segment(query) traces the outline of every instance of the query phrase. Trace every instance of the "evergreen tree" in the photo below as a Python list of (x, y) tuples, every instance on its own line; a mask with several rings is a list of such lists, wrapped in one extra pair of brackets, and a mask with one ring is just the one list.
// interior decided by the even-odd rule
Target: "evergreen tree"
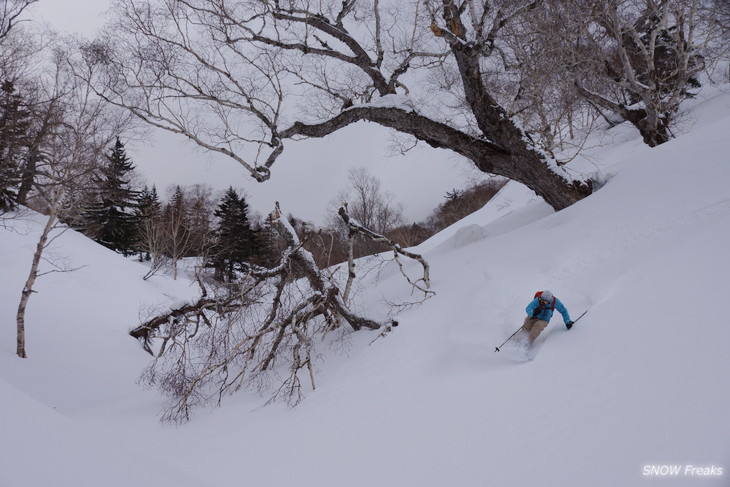
[(89, 236), (99, 243), (113, 250), (129, 255), (135, 250), (138, 237), (137, 233), (139, 220), (138, 212), (139, 200), (139, 192), (132, 189), (131, 184), (131, 178), (134, 167), (131, 161), (126, 154), (124, 144), (117, 138), (116, 142), (106, 157), (106, 163), (101, 167), (96, 197), (94, 203), (90, 204), (83, 212), (83, 230)]
[(141, 222), (161, 216), (162, 210), (162, 206), (160, 202), (156, 187), (154, 184), (151, 189), (146, 185), (139, 194), (137, 211), (138, 219)]
[(14, 83), (6, 80), (0, 87), (0, 211), (7, 211), (17, 206), (17, 191), (21, 175), (22, 160), (27, 143), (26, 137), (30, 126), (29, 112), (23, 108), (22, 99), (15, 91)]
[(140, 253), (140, 260), (151, 261), (153, 255), (158, 256), (161, 252), (162, 240), (160, 237), (162, 234), (162, 207), (157, 193), (156, 186), (152, 185), (151, 191), (146, 185), (140, 193), (137, 211), (138, 226), (137, 230), (138, 240), (138, 250)]
[(248, 216), (248, 205), (243, 196), (239, 196), (237, 192), (231, 187), (225, 193), (214, 215), (219, 219), (215, 236), (215, 244), (213, 245), (212, 260), (216, 278), (223, 281), (230, 281), (234, 279), (234, 271), (243, 271), (259, 251), (258, 236), (256, 231), (252, 229)]
[(259, 249), (255, 261), (260, 265), (271, 267), (278, 265), (281, 254), (286, 247), (286, 243), (281, 237), (276, 229), (273, 216), (270, 213), (265, 219), (262, 225), (257, 231), (257, 240)]

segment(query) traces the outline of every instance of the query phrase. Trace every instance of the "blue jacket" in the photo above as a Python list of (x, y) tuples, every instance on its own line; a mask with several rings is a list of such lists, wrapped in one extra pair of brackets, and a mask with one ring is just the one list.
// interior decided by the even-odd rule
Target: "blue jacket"
[[(541, 304), (538, 298), (536, 298), (527, 306), (526, 310), (528, 317), (532, 317), (549, 322), (553, 314), (552, 303), (544, 304), (546, 305)], [(560, 300), (556, 298), (552, 298), (555, 300), (555, 309), (561, 313), (565, 323), (571, 321), (568, 311)]]

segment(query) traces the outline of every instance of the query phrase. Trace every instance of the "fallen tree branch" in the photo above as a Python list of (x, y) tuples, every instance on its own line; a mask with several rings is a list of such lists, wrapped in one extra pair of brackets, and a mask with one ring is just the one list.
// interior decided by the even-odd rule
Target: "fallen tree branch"
[[(426, 297), (436, 294), (430, 290), (430, 267), (428, 263), (421, 255), (409, 251), (385, 236), (372, 231), (351, 218), (347, 210), (347, 205), (344, 205), (339, 208), (338, 213), (347, 226), (350, 240), (356, 235), (361, 235), (375, 242), (386, 244), (393, 251), (394, 259), (399, 267), (401, 273), (412, 287), (417, 290), (423, 292)], [(414, 280), (406, 273), (400, 258), (401, 255), (417, 261), (421, 264), (423, 270), (421, 278)], [(355, 277), (355, 265), (352, 256), (352, 252), (350, 252), (348, 258), (348, 289), (352, 279)]]
[(130, 332), (155, 359), (140, 378), (143, 383), (157, 387), (172, 400), (162, 420), (177, 422), (188, 420), (192, 407), (213, 402), (220, 403), (223, 396), (234, 393), (247, 384), (268, 383), (267, 376), (285, 377), (271, 400), (284, 397), (294, 406), (302, 399), (300, 372), (307, 374), (311, 388), (315, 388), (313, 364), (316, 354), (314, 337), (323, 337), (343, 320), (354, 330), (382, 328), (384, 324), (353, 312), (342, 299), (340, 290), (334, 278), (320, 270), (311, 254), (304, 248), (292, 226), (282, 215), (278, 202), (271, 220), (288, 245), (276, 266), (269, 268), (249, 266), (248, 271), (233, 283), (217, 284), (198, 277), (201, 295), (198, 299), (178, 305), (147, 320)]

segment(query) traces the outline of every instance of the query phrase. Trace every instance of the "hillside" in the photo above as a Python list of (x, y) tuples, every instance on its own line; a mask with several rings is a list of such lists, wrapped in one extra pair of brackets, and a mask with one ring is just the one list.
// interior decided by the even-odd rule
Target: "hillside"
[[(400, 326), (378, 341), (372, 332), (354, 333), (345, 346), (329, 351), (318, 364), (317, 387), (295, 410), (280, 404), (262, 407), (267, 398), (251, 392), (224, 399), (221, 409), (198, 410), (190, 423), (176, 427), (157, 422), (163, 402), (156, 391), (143, 390), (134, 382), (149, 358), (127, 334), (144, 310), (191, 296), (196, 290), (187, 283), (158, 278), (143, 282), (144, 266), (119, 256), (70, 231), (60, 237), (54, 255), (84, 269), (42, 277), (28, 307), (28, 360), (14, 357), (14, 316), (38, 228), (38, 216), (26, 216), (0, 231), (0, 324), (1, 487), (172, 486), (484, 486), (727, 486), (730, 466), (730, 353), (730, 331), (723, 307), (730, 292), (728, 246), (730, 239), (730, 94), (730, 86), (707, 89), (686, 111), (686, 134), (655, 149), (647, 148), (626, 126), (612, 129), (574, 166), (599, 174), (607, 183), (592, 196), (557, 214), (523, 187), (510, 182), (486, 207), (440, 233), (417, 248), (429, 259), (436, 297), (398, 315)], [(527, 362), (514, 350), (493, 351), (523, 320), (525, 306), (539, 289), (551, 289), (575, 316), (589, 312), (568, 332), (557, 314), (537, 343), (537, 358)], [(383, 296), (407, 293), (395, 268), (384, 268), (359, 290), (359, 308), (379, 318), (388, 315)], [(681, 466), (676, 475), (647, 477), (647, 466)]]

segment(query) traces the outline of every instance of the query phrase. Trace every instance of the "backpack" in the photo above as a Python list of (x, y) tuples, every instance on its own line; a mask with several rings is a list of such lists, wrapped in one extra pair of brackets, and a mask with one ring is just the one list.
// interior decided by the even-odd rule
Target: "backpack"
[[(554, 295), (552, 301), (550, 305), (550, 309), (554, 311), (555, 307), (556, 299)], [(542, 295), (542, 291), (539, 291), (535, 293), (534, 298), (538, 298)], [(545, 309), (541, 302), (538, 307), (538, 309)]]

